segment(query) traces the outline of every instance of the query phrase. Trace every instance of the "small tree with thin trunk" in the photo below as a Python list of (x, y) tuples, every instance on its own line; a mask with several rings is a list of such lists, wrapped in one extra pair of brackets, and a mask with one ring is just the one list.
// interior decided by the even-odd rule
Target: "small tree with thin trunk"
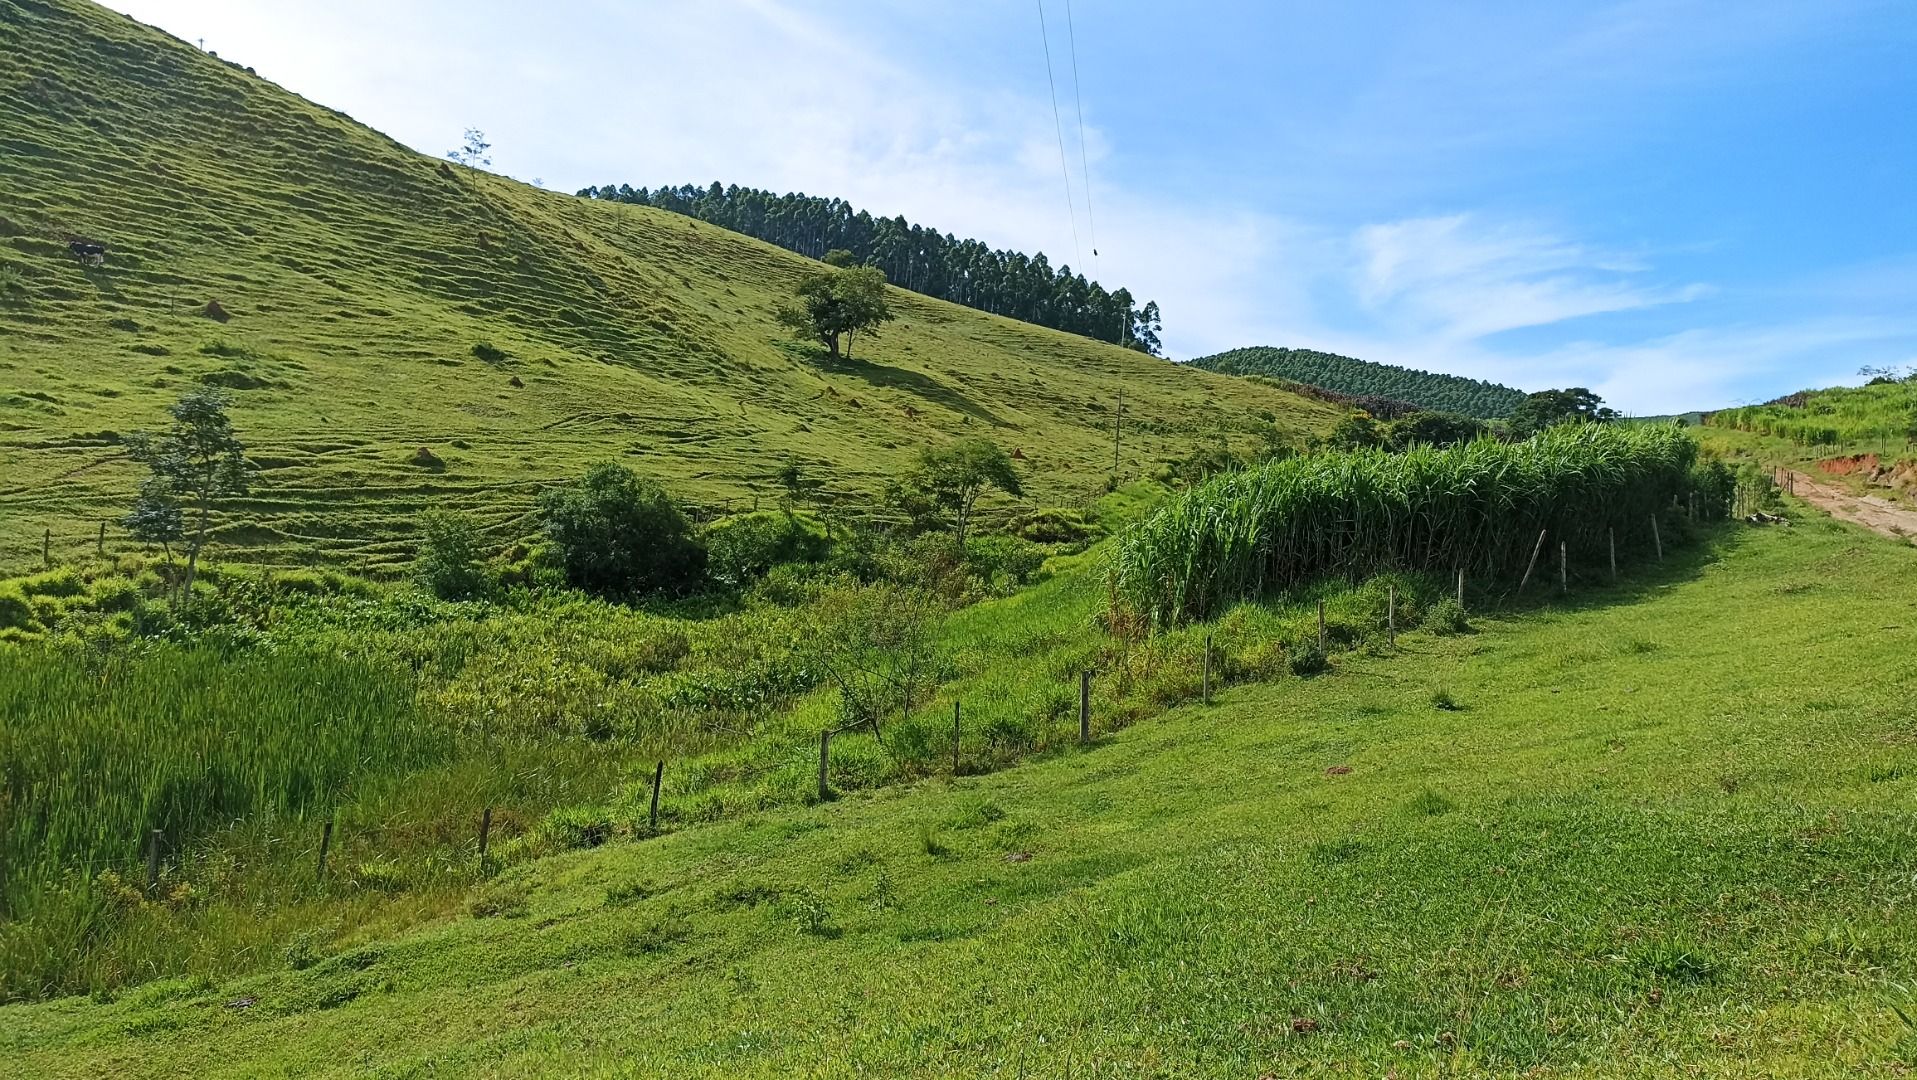
[(127, 437), (128, 455), (149, 469), (132, 510), (122, 523), (135, 537), (168, 545), (182, 541), (188, 562), (179, 595), (189, 601), (199, 557), (205, 545), (215, 502), (246, 493), (249, 480), (243, 444), (235, 437), (227, 411), (231, 401), (230, 393), (216, 387), (203, 387), (188, 392), (168, 409), (174, 424), (162, 432), (136, 432)]
[(483, 131), (475, 127), (469, 127), (464, 130), (461, 146), (445, 154), (447, 158), (469, 167), (478, 168), (492, 165), (489, 153), (492, 144), (488, 141)]
[(1022, 484), (1012, 459), (1002, 448), (984, 438), (971, 438), (942, 447), (933, 447), (923, 450), (908, 477), (909, 488), (952, 514), (957, 545), (962, 553), (977, 500), (990, 488), (1016, 498), (1023, 495)]
[(799, 645), (811, 668), (824, 674), (840, 693), (842, 730), (868, 726), (883, 744), (882, 716), (909, 715), (918, 690), (933, 682), (940, 654), (936, 630), (940, 608), (934, 595), (921, 588), (889, 582), (866, 586), (848, 582), (826, 590), (811, 607), (809, 625)]

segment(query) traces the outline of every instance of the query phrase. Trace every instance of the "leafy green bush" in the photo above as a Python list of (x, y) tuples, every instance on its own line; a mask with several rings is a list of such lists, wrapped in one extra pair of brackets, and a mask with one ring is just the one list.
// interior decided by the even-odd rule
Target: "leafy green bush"
[(1307, 676), (1319, 674), (1329, 669), (1329, 659), (1324, 649), (1313, 639), (1297, 643), (1288, 650), (1290, 669), (1294, 675)]
[(1433, 633), (1443, 635), (1454, 635), (1468, 632), (1470, 628), (1467, 613), (1455, 598), (1447, 597), (1440, 600), (1431, 607), (1422, 621), (1423, 628)]
[(832, 549), (823, 529), (809, 516), (771, 511), (760, 511), (723, 519), (707, 529), (704, 539), (708, 555), (707, 567), (712, 578), (729, 587), (744, 588), (766, 576), (775, 566), (792, 563), (812, 564), (823, 561)]
[(1697, 462), (1689, 472), (1689, 487), (1696, 496), (1698, 514), (1706, 520), (1722, 518), (1729, 515), (1736, 501), (1739, 486), (1737, 474), (1721, 458), (1709, 457)]
[(0, 586), (0, 629), (30, 630), (36, 626), (34, 609), (24, 594), (20, 592), (17, 584), (10, 582)]
[(620, 598), (658, 593), (684, 593), (696, 587), (705, 575), (706, 551), (694, 534), (692, 524), (659, 485), (614, 462), (593, 465), (580, 482), (543, 493), (536, 511), (572, 586), (603, 596)]
[(506, 351), (495, 346), (486, 340), (474, 344), (471, 349), (472, 355), (479, 360), (491, 364), (499, 364), (510, 358)]
[(428, 593), (445, 600), (466, 600), (484, 596), (490, 591), (492, 583), (484, 565), (484, 557), (478, 525), (470, 516), (453, 511), (433, 510), (423, 515), (420, 522), (422, 538), (413, 568), (413, 580)]
[(1022, 586), (1032, 580), (1044, 563), (1048, 553), (1037, 545), (1006, 533), (973, 537), (967, 541), (967, 559), (972, 573), (986, 581), (1002, 587)]

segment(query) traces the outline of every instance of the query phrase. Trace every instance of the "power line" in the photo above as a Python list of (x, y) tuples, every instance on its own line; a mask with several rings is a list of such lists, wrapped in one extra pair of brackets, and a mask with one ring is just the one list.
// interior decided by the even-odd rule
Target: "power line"
[(1073, 85), (1078, 125), (1084, 193), (1087, 209), (1089, 239), (1092, 252), (1093, 278), (1097, 277), (1098, 247), (1096, 237), (1084, 120), (1075, 41), (1075, 27), (1072, 15), (1071, 0), (1066, 0), (1065, 5), (1068, 21), (1068, 41), (1072, 64)]
[(1062, 132), (1062, 120), (1057, 101), (1055, 82), (1049, 48), (1049, 38), (1045, 23), (1043, 0), (1037, 0), (1041, 37), (1044, 48), (1048, 81), (1055, 122), (1055, 130), (1060, 152), (1061, 170), (1068, 207), (1068, 214), (1074, 245), (1075, 256), (1082, 265), (1083, 257), (1076, 228), (1076, 212), (1070, 184), (1068, 159)]

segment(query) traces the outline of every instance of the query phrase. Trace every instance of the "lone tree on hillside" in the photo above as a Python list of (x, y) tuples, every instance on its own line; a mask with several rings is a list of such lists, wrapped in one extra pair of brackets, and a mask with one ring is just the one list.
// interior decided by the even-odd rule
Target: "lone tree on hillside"
[(1520, 403), (1509, 418), (1509, 431), (1513, 438), (1528, 438), (1555, 424), (1570, 422), (1607, 422), (1617, 419), (1618, 415), (1614, 410), (1603, 405), (1602, 398), (1586, 388), (1574, 387), (1566, 389), (1545, 390), (1530, 394)]
[(447, 153), (446, 158), (470, 167), (490, 166), (492, 162), (489, 153), (491, 145), (482, 130), (475, 127), (469, 127), (465, 129), (460, 147)]
[(1013, 461), (1001, 447), (984, 438), (971, 438), (942, 447), (930, 447), (922, 451), (906, 479), (907, 487), (953, 515), (957, 547), (963, 552), (973, 510), (978, 499), (990, 488), (1010, 496), (1023, 497), (1022, 485)]
[(579, 483), (543, 493), (536, 508), (544, 530), (560, 557), (568, 582), (575, 587), (604, 596), (618, 598), (662, 592), (675, 593), (689, 591), (703, 579), (707, 553), (694, 534), (691, 523), (660, 486), (613, 462), (593, 465)]
[[(134, 432), (125, 440), (130, 458), (147, 466), (150, 474), (142, 483), (132, 511), (121, 522), (136, 538), (169, 546), (177, 540), (183, 543), (188, 561), (179, 594), (189, 600), (199, 557), (206, 543), (212, 507), (217, 500), (246, 493), (249, 477), (242, 443), (235, 437), (227, 411), (231, 401), (230, 393), (215, 387), (203, 387), (187, 392), (169, 410), (174, 425), (162, 432)], [(186, 520), (193, 517), (190, 532)]]
[(832, 359), (839, 360), (841, 337), (846, 338), (845, 357), (851, 359), (851, 337), (861, 331), (876, 332), (879, 326), (894, 318), (885, 298), (886, 279), (883, 272), (875, 267), (848, 265), (806, 274), (795, 288), (794, 301), (778, 310), (778, 321), (798, 332), (810, 334), (826, 346)]

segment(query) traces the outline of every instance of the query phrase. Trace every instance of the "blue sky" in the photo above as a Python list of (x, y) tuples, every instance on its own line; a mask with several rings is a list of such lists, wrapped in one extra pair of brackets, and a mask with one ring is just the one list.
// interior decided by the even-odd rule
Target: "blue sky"
[(449, 149), (467, 124), (489, 132), (498, 170), (567, 191), (593, 183), (723, 182), (846, 197), (867, 208), (1051, 257), (1162, 303), (1173, 357), (1256, 343), (1311, 347), (1534, 387), (1583, 384), (1638, 414), (1726, 405), (1856, 378), (1860, 365), (1917, 364), (1917, 7), (1908, 0), (1571, 3), (1158, 3), (1076, 0), (1071, 11), (1085, 123), (1082, 159), (1064, 0), (1044, 0), (1072, 182), (1070, 215), (1040, 36), (1040, 1), (933, 4), (908, 0), (552, 0), (536, 5), (466, 0), (359, 0), (262, 4), (249, 0), (110, 0), (110, 5), (204, 46), (429, 153)]

